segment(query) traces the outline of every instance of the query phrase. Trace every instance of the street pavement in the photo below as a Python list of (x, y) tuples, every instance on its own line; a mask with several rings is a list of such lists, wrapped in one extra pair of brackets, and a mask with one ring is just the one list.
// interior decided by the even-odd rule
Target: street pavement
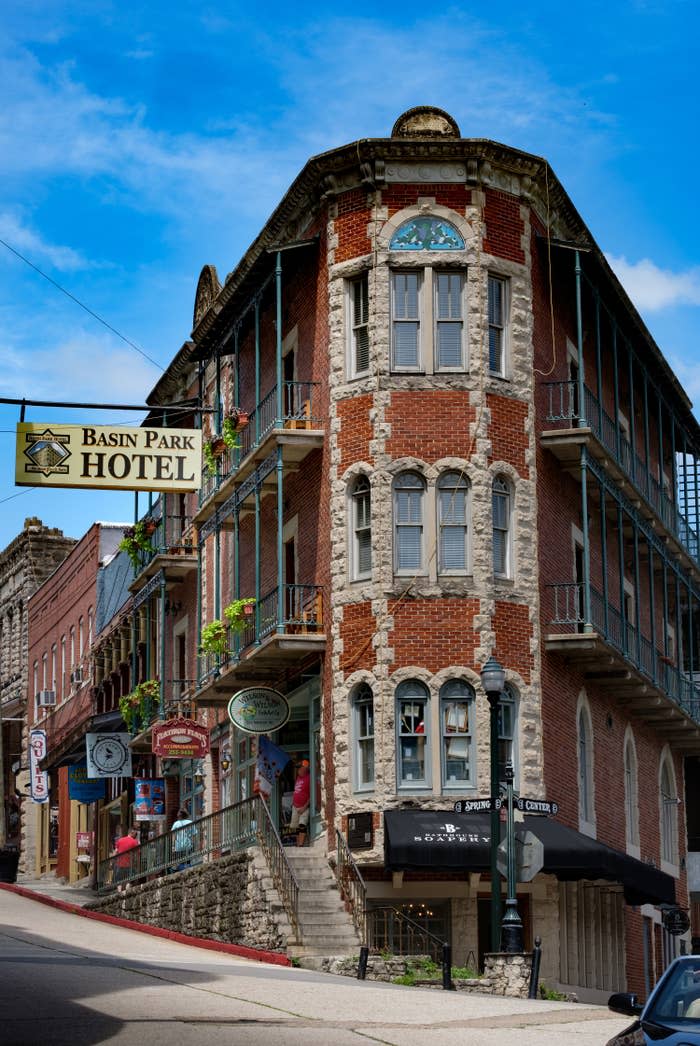
[[(0, 888), (0, 1042), (5, 1046), (84, 1046), (106, 1042), (131, 1046), (224, 1046), (357, 1046), (369, 1042), (402, 1046), (525, 1046), (600, 1046), (629, 1022), (600, 1007), (580, 1004), (526, 1000), (380, 984), (262, 963), (200, 948), (92, 919), (42, 903), (38, 887), (35, 897), (17, 894), (10, 886)], [(43, 889), (44, 897), (74, 902), (78, 894), (53, 882)], [(45, 883), (22, 883), (25, 890)]]

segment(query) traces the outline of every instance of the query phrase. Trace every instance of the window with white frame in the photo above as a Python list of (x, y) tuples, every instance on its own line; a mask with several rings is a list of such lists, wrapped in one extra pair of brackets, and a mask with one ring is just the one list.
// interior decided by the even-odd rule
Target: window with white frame
[(80, 615), (78, 623), (78, 655), (81, 661), (84, 653), (84, 626), (83, 617)]
[(488, 276), (488, 324), (489, 346), (489, 369), (492, 374), (499, 376), (505, 376), (506, 364), (506, 342), (508, 298), (508, 285), (506, 279), (493, 275)]
[(374, 746), (374, 723), (373, 692), (369, 685), (362, 683), (354, 689), (351, 699), (353, 723), (354, 749), (354, 779), (356, 791), (370, 790), (374, 787), (375, 777)]
[(579, 820), (581, 829), (587, 826), (591, 827), (594, 821), (593, 800), (593, 771), (592, 732), (590, 720), (586, 707), (583, 705), (579, 708), (577, 725), (578, 755)]
[(66, 695), (68, 691), (66, 686), (67, 678), (66, 674), (67, 670), (66, 655), (66, 638), (64, 634), (60, 641), (60, 665), (61, 673), (60, 677), (61, 681), (60, 697), (61, 701)]
[(88, 618), (88, 629), (87, 642), (88, 648), (92, 648), (93, 636), (93, 610), (90, 606), (88, 609), (87, 620)]
[(517, 755), (517, 724), (518, 706), (516, 692), (510, 684), (506, 684), (499, 701), (498, 714), (498, 752), (499, 782), (506, 783), (506, 766), (510, 763), (513, 768), (514, 778), (514, 786), (517, 787), (518, 774)]
[(465, 680), (454, 679), (446, 682), (440, 689), (440, 716), (442, 739), (441, 759), (442, 763), (442, 789), (461, 788), (475, 784), (474, 723), (473, 725), (475, 692)]
[(624, 751), (625, 818), (627, 847), (639, 847), (638, 793), (637, 764), (636, 750), (632, 736), (628, 735), (625, 742)]
[(349, 352), (348, 369), (349, 377), (353, 378), (369, 373), (369, 289), (368, 272), (348, 282), (348, 310)]
[(51, 647), (51, 680), (50, 689), (55, 690), (57, 689), (57, 646), (54, 642)]
[(463, 271), (438, 271), (427, 267), (420, 270), (397, 270), (392, 273), (391, 288), (392, 310), (392, 370), (420, 372), (443, 371), (464, 371), (467, 365), (465, 307), (466, 279)]
[(678, 801), (675, 784), (675, 778), (669, 758), (665, 755), (662, 762), (660, 776), (660, 852), (661, 860), (671, 865), (676, 865), (678, 861)]
[(437, 482), (438, 566), (439, 573), (457, 573), (462, 574), (470, 572), (469, 511), (469, 483), (464, 474), (456, 471), (442, 473)]
[(369, 480), (366, 475), (361, 475), (355, 480), (351, 492), (351, 524), (352, 528), (351, 543), (351, 577), (354, 581), (371, 577), (372, 555), (371, 509), (371, 490)]
[(493, 564), (494, 574), (498, 577), (511, 577), (511, 502), (512, 498), (510, 482), (503, 476), (495, 476), (492, 486), (492, 517), (493, 539)]
[(396, 691), (397, 774), (397, 782), (399, 790), (425, 789), (430, 787), (430, 746), (429, 693), (427, 687), (418, 680), (408, 680), (399, 684)]
[(423, 573), (425, 556), (424, 547), (424, 508), (426, 485), (424, 478), (413, 472), (400, 473), (395, 479), (393, 487), (394, 503), (394, 565), (397, 574)]

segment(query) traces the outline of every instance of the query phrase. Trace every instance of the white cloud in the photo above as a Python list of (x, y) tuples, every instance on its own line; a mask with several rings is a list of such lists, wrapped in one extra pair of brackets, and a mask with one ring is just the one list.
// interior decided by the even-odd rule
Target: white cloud
[(683, 305), (700, 306), (700, 267), (695, 267), (682, 272), (674, 272), (668, 269), (662, 269), (647, 257), (637, 262), (629, 262), (626, 257), (606, 254), (607, 259), (629, 295), (639, 310), (652, 312), (671, 307)]
[(31, 261), (37, 262), (47, 260), (53, 268), (63, 271), (74, 271), (91, 267), (90, 263), (72, 248), (49, 243), (37, 232), (24, 222), (19, 215), (9, 212), (0, 212), (0, 237), (22, 254), (28, 254)]

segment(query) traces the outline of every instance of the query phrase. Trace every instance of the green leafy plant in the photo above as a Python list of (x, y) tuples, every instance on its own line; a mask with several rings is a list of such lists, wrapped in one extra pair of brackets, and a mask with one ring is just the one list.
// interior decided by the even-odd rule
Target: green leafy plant
[(133, 732), (138, 724), (144, 727), (155, 702), (160, 699), (160, 685), (158, 680), (150, 679), (139, 684), (129, 693), (119, 698), (119, 711), (129, 731)]
[(256, 601), (254, 598), (242, 598), (233, 601), (223, 609), (224, 616), (229, 626), (233, 632), (239, 633), (245, 630), (251, 620), (251, 610), (245, 611), (247, 607), (252, 608)]
[(135, 571), (140, 566), (140, 553), (154, 550), (150, 538), (157, 527), (157, 522), (149, 516), (137, 522), (133, 527), (126, 528), (123, 537), (118, 546), (119, 550), (126, 552)]
[(230, 449), (239, 449), (239, 444), (237, 436), (237, 415), (235, 416), (227, 416), (224, 420), (222, 426), (222, 437), (227, 448)]
[(567, 1001), (567, 995), (552, 988), (548, 988), (544, 983), (540, 983), (539, 988), (540, 998), (550, 1001)]
[(205, 653), (214, 653), (220, 655), (226, 653), (228, 642), (228, 637), (225, 623), (222, 620), (216, 619), (203, 626), (201, 635), (200, 650)]
[(211, 475), (215, 475), (217, 470), (217, 459), (222, 452), (224, 447), (230, 450), (240, 449), (236, 433), (237, 420), (235, 416), (227, 416), (222, 423), (222, 431), (220, 435), (216, 435), (205, 441), (203, 445), (203, 455), (206, 468)]

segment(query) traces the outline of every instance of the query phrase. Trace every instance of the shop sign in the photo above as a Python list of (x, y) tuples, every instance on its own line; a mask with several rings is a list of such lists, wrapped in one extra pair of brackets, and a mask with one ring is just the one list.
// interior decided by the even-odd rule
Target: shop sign
[(93, 840), (93, 832), (77, 832), (76, 837), (76, 848), (80, 850), (81, 849), (89, 850), (92, 848)]
[(682, 935), (688, 931), (690, 927), (690, 920), (687, 912), (680, 908), (672, 908), (664, 911), (662, 918), (664, 927), (671, 935), (676, 936)]
[(556, 815), (560, 809), (558, 803), (526, 797), (517, 797), (515, 800), (516, 806), (519, 811), (532, 814)]
[(458, 800), (453, 805), (453, 810), (457, 813), (476, 813), (494, 811), (500, 811), (504, 803), (502, 797), (490, 797), (485, 798)]
[(231, 698), (228, 705), (228, 715), (233, 725), (245, 732), (253, 734), (268, 734), (284, 726), (290, 715), (290, 708), (287, 699), (278, 691), (265, 687), (252, 687), (240, 691)]
[(86, 734), (87, 770), (88, 778), (121, 777), (130, 777), (132, 773), (131, 751), (129, 746), (130, 736), (127, 732), (106, 734), (90, 733)]
[(165, 786), (163, 778), (151, 779), (137, 778), (134, 782), (135, 793), (134, 810), (134, 818), (135, 822), (154, 821), (165, 821), (166, 817), (165, 806)]
[(69, 799), (84, 803), (91, 803), (105, 798), (106, 786), (104, 778), (88, 779), (87, 766), (87, 760), (85, 759), (68, 768), (68, 779)]
[(185, 492), (198, 490), (201, 470), (202, 436), (200, 430), (161, 428), (50, 424), (21, 422), (17, 425), (16, 440), (15, 483), (21, 486), (55, 487), (167, 492)]
[(210, 738), (209, 729), (192, 720), (180, 717), (156, 724), (152, 727), (152, 752), (159, 757), (171, 759), (201, 759), (210, 753)]
[(46, 732), (39, 729), (34, 729), (30, 732), (29, 745), (30, 795), (33, 802), (38, 803), (46, 803), (49, 798), (48, 773), (40, 769), (40, 762), (47, 756)]

